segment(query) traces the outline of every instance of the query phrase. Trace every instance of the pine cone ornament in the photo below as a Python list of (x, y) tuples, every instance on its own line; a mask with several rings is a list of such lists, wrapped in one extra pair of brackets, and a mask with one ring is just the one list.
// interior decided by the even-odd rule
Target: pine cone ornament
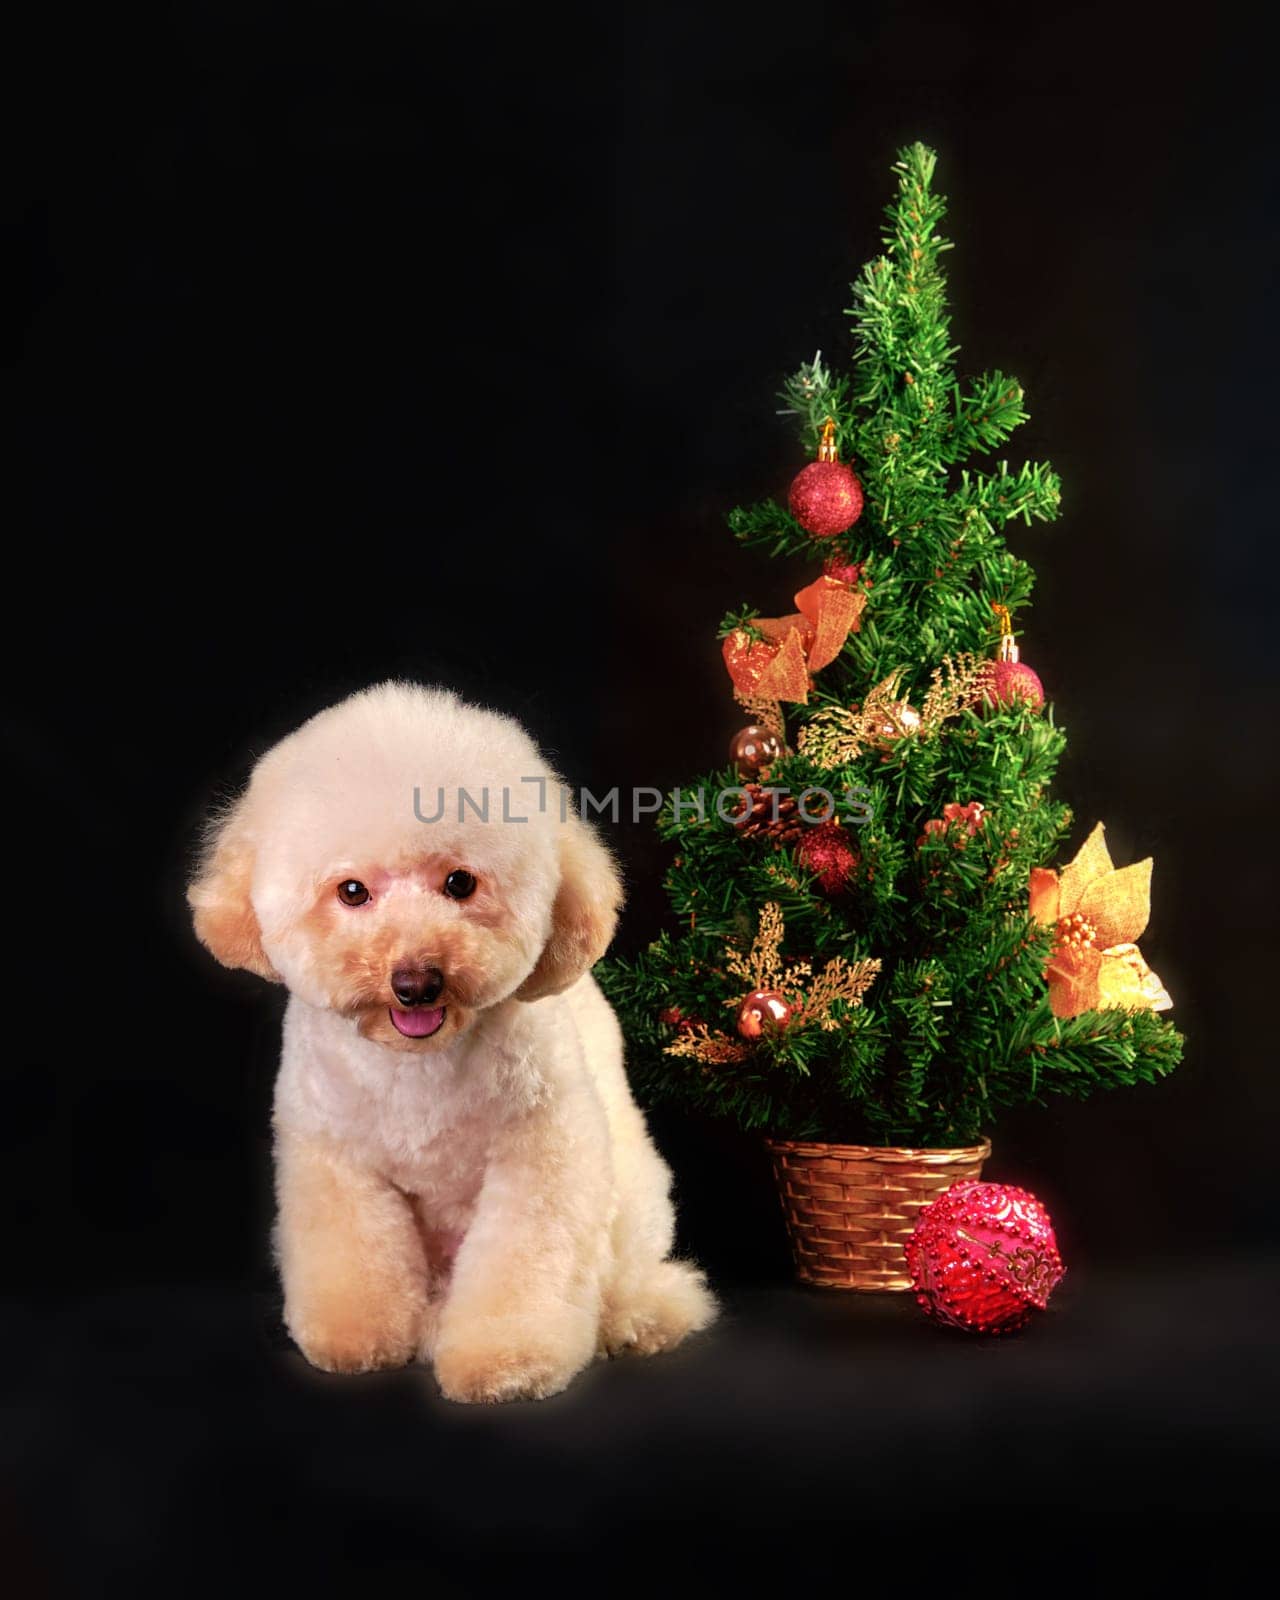
[(735, 827), (743, 838), (766, 838), (776, 845), (796, 842), (805, 830), (798, 812), (798, 799), (794, 796), (782, 794), (755, 783), (742, 785), (748, 798), (735, 818)]

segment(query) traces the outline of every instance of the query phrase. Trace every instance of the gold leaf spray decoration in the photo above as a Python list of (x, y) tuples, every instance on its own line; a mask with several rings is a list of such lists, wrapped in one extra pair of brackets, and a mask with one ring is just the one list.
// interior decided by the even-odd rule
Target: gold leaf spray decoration
[(992, 661), (969, 652), (962, 652), (954, 656), (946, 654), (938, 667), (932, 671), (930, 685), (921, 708), (920, 733), (927, 737), (937, 733), (944, 722), (977, 705), (982, 699), (991, 679)]
[(900, 690), (904, 669), (896, 669), (869, 691), (861, 705), (851, 707), (827, 706), (817, 711), (798, 737), (798, 749), (823, 770), (831, 770), (856, 760), (868, 749), (884, 749), (900, 738), (912, 737), (926, 739), (936, 736), (945, 722), (980, 702), (990, 677), (991, 662), (968, 651), (944, 656), (931, 675), (930, 686), (918, 714), (902, 699)]
[(798, 987), (798, 980), (811, 974), (810, 963), (803, 961), (784, 967), (781, 955), (781, 947), (785, 934), (784, 921), (780, 906), (775, 902), (767, 902), (761, 910), (757, 932), (749, 953), (745, 956), (731, 947), (726, 956), (727, 969), (745, 983), (748, 990), (775, 990), (786, 994), (786, 989)]
[[(795, 1005), (788, 1029), (815, 1026), (826, 1032), (837, 1031), (842, 1021), (834, 1012), (837, 1004), (858, 1007), (881, 969), (880, 959), (864, 958), (851, 963), (841, 956), (831, 959), (815, 977), (808, 961), (785, 963), (780, 951), (785, 933), (782, 910), (776, 902), (767, 902), (761, 910), (757, 933), (748, 954), (729, 946), (726, 956), (726, 968), (746, 986), (746, 991), (767, 990), (778, 992)], [(665, 1048), (667, 1054), (695, 1059), (709, 1065), (741, 1062), (751, 1054), (747, 1044), (723, 1032), (700, 1024)], [(725, 1004), (736, 1009), (742, 1001), (733, 999)]]
[(826, 706), (815, 713), (798, 737), (798, 750), (822, 770), (829, 770), (848, 763), (860, 756), (864, 749), (883, 740), (885, 727), (896, 727), (902, 736), (908, 732), (902, 713), (902, 704), (898, 692), (904, 669), (896, 669), (869, 691), (859, 707)]
[(776, 735), (785, 748), (787, 738), (784, 714), (779, 700), (757, 695), (746, 695), (735, 693), (734, 698), (747, 714), (749, 722), (763, 728)]

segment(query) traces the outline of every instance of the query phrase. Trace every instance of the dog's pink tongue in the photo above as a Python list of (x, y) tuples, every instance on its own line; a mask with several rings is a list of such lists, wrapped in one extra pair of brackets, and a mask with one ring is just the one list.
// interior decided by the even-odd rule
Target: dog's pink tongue
[(401, 1034), (409, 1037), (418, 1038), (430, 1036), (440, 1027), (444, 1019), (445, 1007), (422, 1008), (409, 1011), (392, 1007), (389, 1012), (394, 1025)]

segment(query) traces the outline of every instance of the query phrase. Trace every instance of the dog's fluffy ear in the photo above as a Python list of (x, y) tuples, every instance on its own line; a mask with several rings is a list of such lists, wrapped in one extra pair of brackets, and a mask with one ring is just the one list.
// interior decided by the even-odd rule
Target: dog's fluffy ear
[(197, 936), (221, 964), (233, 968), (242, 968), (273, 981), (280, 981), (263, 948), (261, 932), (250, 897), (254, 852), (245, 820), (245, 805), (243, 799), (210, 827), (202, 862), (186, 893)]
[(552, 911), (552, 925), (548, 940), (531, 974), (516, 991), (517, 998), (528, 1001), (563, 992), (588, 971), (603, 955), (613, 936), (623, 896), (621, 878), (612, 857), (586, 824), (574, 817), (563, 827), (559, 844), (560, 879)]

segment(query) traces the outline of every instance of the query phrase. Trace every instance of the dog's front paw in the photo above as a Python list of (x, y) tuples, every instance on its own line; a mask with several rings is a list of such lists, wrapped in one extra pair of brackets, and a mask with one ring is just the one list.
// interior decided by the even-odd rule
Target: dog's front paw
[(404, 1366), (416, 1358), (419, 1348), (418, 1318), (407, 1308), (374, 1308), (354, 1302), (335, 1302), (320, 1307), (312, 1306), (299, 1310), (286, 1308), (286, 1321), (292, 1338), (310, 1364), (329, 1373), (362, 1373), (384, 1368)]
[(453, 1349), (438, 1350), (435, 1357), (435, 1370), (442, 1394), (448, 1399), (459, 1403), (496, 1402), (524, 1399), (541, 1399), (562, 1391), (576, 1374), (577, 1368), (566, 1364), (551, 1353), (527, 1349)]
[(584, 1340), (581, 1329), (558, 1331), (521, 1322), (489, 1324), (465, 1333), (444, 1332), (434, 1353), (434, 1369), (442, 1394), (450, 1400), (465, 1403), (547, 1398), (563, 1390), (585, 1365), (590, 1355), (590, 1340)]
[(654, 1264), (642, 1277), (615, 1286), (607, 1298), (601, 1329), (601, 1344), (607, 1354), (652, 1354), (678, 1345), (689, 1334), (707, 1327), (717, 1314), (716, 1304), (699, 1269), (683, 1261), (665, 1261)]

